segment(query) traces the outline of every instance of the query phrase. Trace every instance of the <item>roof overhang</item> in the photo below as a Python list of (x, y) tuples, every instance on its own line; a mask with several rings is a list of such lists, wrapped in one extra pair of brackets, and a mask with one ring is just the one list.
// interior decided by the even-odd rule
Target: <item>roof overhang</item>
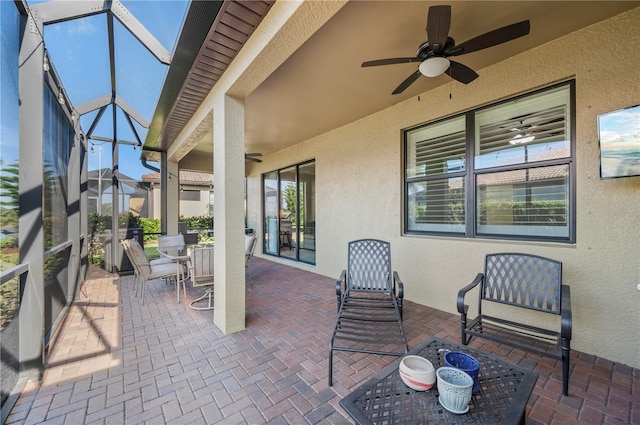
[(275, 0), (259, 1), (192, 1), (186, 16), (183, 31), (179, 38), (172, 64), (169, 68), (163, 89), (144, 144), (143, 156), (149, 160), (159, 160), (159, 152), (166, 152), (170, 146), (196, 111), (270, 8)]

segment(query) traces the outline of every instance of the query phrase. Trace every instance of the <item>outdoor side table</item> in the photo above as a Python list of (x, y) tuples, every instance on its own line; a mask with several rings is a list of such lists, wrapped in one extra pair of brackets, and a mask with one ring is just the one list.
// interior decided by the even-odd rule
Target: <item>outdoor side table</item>
[(353, 417), (358, 424), (435, 424), (524, 424), (526, 406), (537, 379), (537, 373), (519, 367), (496, 357), (452, 342), (436, 338), (430, 338), (409, 352), (429, 359), (436, 369), (444, 365), (444, 356), (447, 351), (458, 351), (467, 353), (475, 357), (480, 363), (478, 379), (480, 391), (473, 395), (468, 413), (458, 415), (449, 412), (439, 404), (437, 386), (426, 392), (416, 391), (406, 386), (401, 379), (398, 370), (400, 359), (395, 361), (340, 401), (340, 405)]

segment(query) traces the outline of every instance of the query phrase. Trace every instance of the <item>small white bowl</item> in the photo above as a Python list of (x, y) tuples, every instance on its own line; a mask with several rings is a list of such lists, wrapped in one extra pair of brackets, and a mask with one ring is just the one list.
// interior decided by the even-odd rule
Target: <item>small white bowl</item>
[(414, 355), (407, 355), (400, 361), (399, 369), (400, 377), (405, 384), (416, 391), (425, 391), (430, 389), (436, 384), (436, 374), (435, 369), (431, 362), (425, 358)]

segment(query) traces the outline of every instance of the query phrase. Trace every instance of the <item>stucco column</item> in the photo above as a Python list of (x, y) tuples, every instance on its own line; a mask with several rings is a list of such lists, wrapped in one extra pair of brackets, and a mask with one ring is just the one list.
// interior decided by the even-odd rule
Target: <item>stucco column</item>
[(164, 184), (160, 186), (163, 198), (162, 204), (165, 209), (164, 213), (162, 216), (164, 220), (163, 222), (164, 232), (169, 235), (173, 235), (178, 233), (178, 224), (180, 215), (179, 206), (180, 202), (179, 181), (179, 168), (178, 163), (167, 160), (163, 168), (165, 170), (166, 180), (163, 180)]
[(214, 324), (226, 334), (236, 332), (245, 328), (245, 275), (244, 252), (244, 101), (225, 96), (215, 98), (213, 106), (214, 169), (215, 191), (214, 214), (215, 249)]

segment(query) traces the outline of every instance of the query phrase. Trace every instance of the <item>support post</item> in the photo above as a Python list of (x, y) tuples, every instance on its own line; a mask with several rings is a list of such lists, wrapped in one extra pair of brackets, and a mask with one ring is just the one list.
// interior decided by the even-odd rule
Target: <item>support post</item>
[(24, 287), (19, 315), (20, 324), (19, 347), (21, 370), (24, 377), (40, 379), (43, 373), (44, 329), (45, 317), (43, 203), (44, 196), (43, 192), (44, 146), (43, 133), (44, 87), (43, 74), (44, 50), (41, 38), (42, 24), (29, 15), (26, 23), (20, 48), (19, 94), (21, 102), (19, 108), (20, 145), (19, 202), (20, 207), (19, 228), (20, 263), (29, 264), (29, 272), (21, 283)]
[(244, 254), (244, 101), (224, 95), (214, 99), (213, 112), (214, 116), (213, 127), (215, 191), (214, 215), (215, 253), (214, 324), (227, 335), (245, 329), (245, 277)]
[(163, 204), (166, 208), (163, 215), (165, 230), (164, 230), (166, 234), (178, 234), (178, 225), (180, 214), (179, 203), (180, 205), (180, 194), (179, 189), (180, 185), (179, 178), (179, 167), (177, 163), (172, 161), (167, 160), (163, 169), (166, 170), (167, 177), (166, 182), (162, 187), (163, 200)]

